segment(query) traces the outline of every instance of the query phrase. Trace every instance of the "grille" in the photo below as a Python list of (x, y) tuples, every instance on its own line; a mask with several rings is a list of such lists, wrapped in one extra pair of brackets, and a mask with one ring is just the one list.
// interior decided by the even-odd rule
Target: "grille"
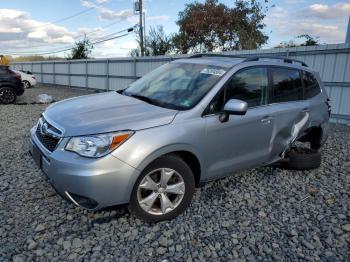
[(38, 139), (45, 148), (51, 152), (55, 150), (59, 141), (59, 139), (51, 136), (51, 135), (46, 134), (42, 134), (41, 129), (41, 124), (39, 123), (36, 130), (36, 135)]

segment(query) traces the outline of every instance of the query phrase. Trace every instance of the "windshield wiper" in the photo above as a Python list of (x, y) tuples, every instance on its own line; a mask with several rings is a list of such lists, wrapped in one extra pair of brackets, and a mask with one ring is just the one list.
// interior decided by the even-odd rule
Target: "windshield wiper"
[(126, 93), (128, 92), (123, 92), (123, 96), (124, 95), (128, 96), (133, 97), (140, 100), (153, 105), (165, 108), (167, 108), (175, 110), (183, 110), (184, 108), (180, 106), (174, 105), (167, 103), (156, 100), (148, 97), (136, 94)]
[(158, 104), (157, 101), (145, 96), (134, 94), (125, 94), (125, 95), (136, 98), (137, 99), (141, 100), (147, 103), (155, 105)]

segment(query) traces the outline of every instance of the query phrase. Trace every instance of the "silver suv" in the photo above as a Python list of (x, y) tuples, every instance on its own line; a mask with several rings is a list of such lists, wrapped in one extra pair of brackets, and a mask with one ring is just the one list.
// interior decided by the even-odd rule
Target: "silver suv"
[[(138, 80), (122, 91), (103, 93), (69, 99), (51, 105), (42, 115), (38, 122), (31, 130), (30, 143), (32, 156), (59, 194), (76, 205), (92, 210), (128, 203), (130, 211), (138, 217), (147, 221), (157, 221), (171, 219), (186, 209), (190, 204), (195, 187), (205, 182), (227, 176), (238, 170), (276, 164), (289, 168), (314, 168), (320, 165), (320, 156), (318, 150), (326, 139), (330, 110), (329, 101), (318, 74), (300, 61), (282, 57), (245, 57), (203, 54), (177, 60), (162, 66)], [(307, 142), (308, 150), (293, 150), (297, 141)]]

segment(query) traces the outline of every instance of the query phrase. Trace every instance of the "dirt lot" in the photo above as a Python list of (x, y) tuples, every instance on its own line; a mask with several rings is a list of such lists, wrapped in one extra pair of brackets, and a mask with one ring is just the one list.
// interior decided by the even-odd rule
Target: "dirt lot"
[(26, 91), (25, 95), (18, 100), (19, 105), (0, 105), (0, 125), (1, 129), (0, 146), (0, 261), (91, 260), (120, 261), (143, 260), (195, 261), (260, 260), (307, 260), (350, 261), (350, 127), (332, 124), (330, 138), (322, 150), (323, 158), (322, 166), (316, 170), (308, 171), (289, 171), (265, 167), (238, 173), (228, 178), (208, 184), (196, 191), (195, 198), (189, 210), (174, 220), (155, 224), (147, 224), (123, 212), (122, 208), (95, 212), (85, 211), (66, 202), (59, 197), (47, 182), (43, 174), (35, 165), (28, 153), (29, 130), (35, 123), (46, 105), (30, 104), (40, 92), (50, 94), (56, 100), (90, 93), (86, 91), (48, 87), (37, 87)]

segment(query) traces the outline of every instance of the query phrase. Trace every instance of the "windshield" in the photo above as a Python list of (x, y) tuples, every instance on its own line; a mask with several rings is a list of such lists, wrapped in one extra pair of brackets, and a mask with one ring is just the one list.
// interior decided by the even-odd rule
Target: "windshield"
[(222, 76), (226, 72), (224, 68), (215, 66), (186, 63), (170, 63), (160, 67), (131, 84), (123, 93), (125, 95), (131, 96), (155, 105), (178, 110), (185, 110), (191, 108), (196, 105), (217, 82)]

